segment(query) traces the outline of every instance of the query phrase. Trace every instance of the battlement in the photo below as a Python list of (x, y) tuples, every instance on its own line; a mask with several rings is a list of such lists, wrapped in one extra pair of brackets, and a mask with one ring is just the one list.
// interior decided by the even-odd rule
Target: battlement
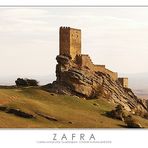
[(70, 27), (61, 26), (60, 29), (70, 29)]
[(61, 25), (60, 30), (75, 30), (80, 31), (82, 30), (74, 28), (63, 26), (62, 27)]

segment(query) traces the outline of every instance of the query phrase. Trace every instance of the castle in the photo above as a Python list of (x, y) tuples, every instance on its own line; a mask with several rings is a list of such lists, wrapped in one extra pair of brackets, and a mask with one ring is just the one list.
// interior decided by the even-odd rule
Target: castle
[(64, 55), (70, 57), (72, 61), (76, 63), (81, 67), (85, 67), (91, 69), (93, 71), (97, 72), (97, 71), (110, 75), (110, 76), (114, 81), (118, 80), (121, 84), (124, 87), (128, 87), (128, 78), (118, 78), (118, 73), (116, 72), (114, 72), (106, 68), (105, 65), (97, 65), (93, 64), (93, 63), (90, 58), (89, 55), (81, 54), (81, 31), (80, 29), (76, 29), (68, 27), (60, 27), (59, 36), (59, 42), (60, 40), (59, 49), (59, 53), (60, 55)]

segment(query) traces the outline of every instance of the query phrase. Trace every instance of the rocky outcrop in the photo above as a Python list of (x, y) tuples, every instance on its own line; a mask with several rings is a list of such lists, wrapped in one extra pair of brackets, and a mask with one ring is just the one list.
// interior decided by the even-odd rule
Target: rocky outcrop
[(107, 116), (113, 118), (113, 119), (117, 119), (123, 121), (127, 126), (127, 128), (142, 128), (141, 124), (140, 124), (138, 119), (131, 114), (131, 113), (126, 111), (123, 107), (124, 106), (118, 105), (117, 105), (115, 109), (106, 113)]
[(125, 120), (124, 121), (128, 128), (143, 128), (137, 119), (136, 120), (133, 116), (129, 115), (125, 118)]
[(125, 119), (128, 115), (128, 114), (125, 110), (121, 105), (117, 105), (115, 109), (106, 113), (107, 116), (112, 118), (124, 121)]
[(25, 118), (30, 118), (28, 119), (32, 118), (35, 118), (35, 116), (33, 115), (20, 110), (21, 109), (16, 109), (4, 106), (0, 106), (0, 111), (2, 111), (9, 114), (13, 114), (20, 117)]
[(114, 104), (119, 104), (124, 107), (125, 110), (128, 111), (135, 113), (138, 109), (139, 110), (143, 112), (147, 112), (147, 104), (144, 100), (140, 100), (132, 91), (130, 88), (124, 88), (116, 79), (116, 81), (111, 78), (110, 75), (103, 73), (99, 71), (92, 71), (91, 68), (83, 66), (83, 67), (79, 65), (79, 63), (72, 61), (69, 57), (62, 55), (58, 55), (56, 59), (57, 59), (58, 64), (56, 66), (56, 74), (57, 80), (50, 84), (50, 90), (51, 90), (57, 93), (68, 94), (76, 95), (81, 97), (85, 97), (87, 99), (92, 99), (98, 97), (96, 96), (100, 96), (106, 99), (111, 102), (116, 103)]

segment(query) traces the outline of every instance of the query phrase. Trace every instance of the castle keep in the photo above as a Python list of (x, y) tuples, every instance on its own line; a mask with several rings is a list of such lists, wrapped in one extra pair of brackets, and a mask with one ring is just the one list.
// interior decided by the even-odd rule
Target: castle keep
[(84, 67), (96, 72), (98, 71), (106, 74), (110, 75), (110, 76), (114, 81), (119, 80), (119, 81), (123, 87), (128, 87), (128, 79), (124, 78), (122, 78), (118, 79), (118, 73), (116, 72), (114, 72), (106, 68), (105, 65), (96, 65), (92, 62), (90, 57), (88, 56), (90, 55), (81, 54), (81, 31), (80, 29), (76, 29), (68, 27), (60, 27), (59, 36), (59, 54), (62, 55), (70, 57), (73, 62), (74, 62), (82, 68)]
[(64, 55), (68, 56), (72, 58), (72, 60), (76, 60), (75, 59), (76, 56), (81, 54), (81, 30), (77, 29), (75, 29), (68, 27), (60, 27), (60, 48), (59, 46), (60, 50), (60, 55)]

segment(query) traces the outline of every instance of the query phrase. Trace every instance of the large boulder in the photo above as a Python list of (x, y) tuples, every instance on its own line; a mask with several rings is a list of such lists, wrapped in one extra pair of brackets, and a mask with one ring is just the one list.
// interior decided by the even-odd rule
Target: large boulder
[(127, 115), (128, 117), (128, 114), (125, 110), (123, 106), (119, 105), (117, 105), (115, 109), (106, 113), (107, 115), (108, 116), (112, 118), (124, 121), (126, 117)]
[(134, 116), (128, 115), (125, 119), (124, 121), (127, 125), (128, 128), (142, 128), (142, 127), (138, 120), (133, 117)]

